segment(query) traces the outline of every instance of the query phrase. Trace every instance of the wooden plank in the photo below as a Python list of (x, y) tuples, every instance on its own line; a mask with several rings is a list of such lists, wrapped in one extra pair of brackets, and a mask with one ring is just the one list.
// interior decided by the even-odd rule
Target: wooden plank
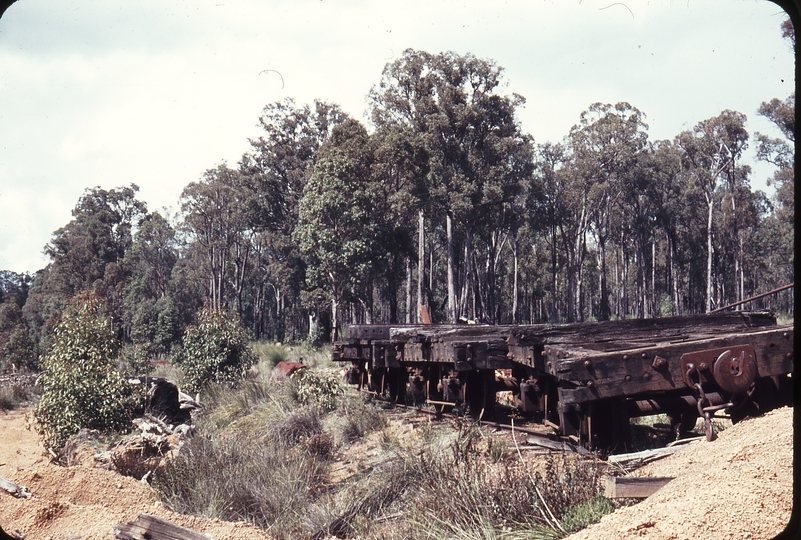
[(647, 463), (666, 457), (691, 446), (697, 442), (697, 439), (691, 443), (676, 446), (660, 448), (625, 454), (610, 455), (607, 459), (608, 463), (618, 465), (627, 469), (635, 469)]
[(482, 325), (460, 324), (458, 325), (449, 325), (395, 326), (390, 329), (390, 340), (394, 343), (406, 343), (414, 341), (446, 341), (455, 340), (467, 342), (474, 341), (501, 340), (505, 342), (514, 326), (504, 325)]
[(734, 312), (711, 315), (707, 314), (649, 319), (632, 319), (612, 321), (550, 325), (536, 325), (512, 327), (510, 331), (509, 345), (517, 345), (572, 344), (607, 343), (610, 348), (623, 341), (682, 339), (697, 339), (723, 333), (728, 333), (755, 328), (775, 326), (777, 320), (771, 314), (763, 312)]
[(32, 495), (30, 491), (25, 487), (15, 483), (1, 476), (0, 477), (0, 488), (16, 498), (30, 498)]
[(559, 441), (555, 441), (541, 437), (533, 436), (535, 437), (528, 437), (525, 441), (529, 444), (552, 450), (563, 452), (569, 451), (571, 452), (585, 454), (590, 452), (583, 447)]
[(115, 537), (119, 540), (209, 540), (213, 537), (207, 534), (202, 534), (180, 526), (161, 518), (148, 514), (143, 513), (138, 516), (137, 521), (118, 524), (113, 531)]
[[(559, 396), (562, 403), (578, 403), (611, 397), (634, 396), (648, 392), (666, 391), (685, 388), (680, 360), (681, 354), (748, 343), (754, 347), (758, 366), (758, 378), (785, 374), (793, 372), (793, 326), (785, 326), (745, 333), (737, 333), (679, 344), (664, 343), (651, 347), (602, 353), (571, 347), (546, 347), (546, 357), (551, 374), (560, 380)], [(658, 370), (653, 367), (657, 356), (665, 360), (664, 366)]]
[(607, 476), (605, 479), (605, 496), (608, 498), (646, 498), (652, 495), (671, 481), (674, 477), (613, 477)]

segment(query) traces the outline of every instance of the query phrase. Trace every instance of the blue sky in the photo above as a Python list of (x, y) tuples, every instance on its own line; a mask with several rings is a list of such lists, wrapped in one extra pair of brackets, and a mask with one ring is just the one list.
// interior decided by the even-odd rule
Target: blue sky
[[(779, 27), (786, 14), (775, 4), (762, 0), (707, 0), (612, 2), (608, 0), (422, 1), (301, 0), (287, 1), (19, 0), (0, 18), (0, 269), (32, 272), (48, 264), (42, 250), (54, 231), (71, 220), (70, 212), (85, 189), (96, 185), (108, 189), (136, 182), (148, 207), (175, 215), (182, 188), (222, 161), (234, 165), (249, 148), (247, 138), (258, 136), (257, 119), (265, 105), (291, 96), (300, 105), (317, 98), (337, 103), (353, 116), (366, 122), (366, 94), (379, 81), (383, 67), (409, 47), (434, 53), (451, 50), (493, 60), (505, 69), (506, 92), (522, 94), (528, 101), (519, 112), (520, 126), (540, 143), (561, 141), (591, 103), (627, 101), (645, 113), (651, 140), (667, 139), (728, 108), (747, 114), (749, 131), (779, 136), (778, 130), (755, 113), (761, 102), (788, 96), (794, 89), (794, 60), (789, 44), (781, 38)], [(753, 148), (745, 158), (753, 166), (752, 187), (764, 189), (773, 168), (753, 161)]]

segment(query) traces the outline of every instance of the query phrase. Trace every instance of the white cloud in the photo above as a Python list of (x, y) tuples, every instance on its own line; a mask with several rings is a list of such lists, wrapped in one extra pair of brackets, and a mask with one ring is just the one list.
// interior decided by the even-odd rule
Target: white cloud
[[(410, 47), (435, 52), (452, 50), (492, 59), (505, 68), (509, 91), (524, 95), (528, 102), (519, 115), (522, 126), (540, 142), (560, 140), (592, 102), (628, 101), (646, 113), (652, 139), (669, 138), (728, 107), (748, 114), (750, 130), (776, 134), (775, 128), (755, 114), (760, 102), (793, 92), (793, 58), (779, 32), (781, 10), (769, 2), (725, 2), (727, 10), (720, 11), (721, 2), (570, 2), (518, 0), (504, 2), (412, 0), (382, 3), (338, 0), (164, 2), (153, 0), (77, 0), (70, 2), (27, 0), (12, 5), (0, 22), (0, 190), (4, 212), (0, 217), (0, 268), (32, 271), (42, 266), (40, 252), (52, 232), (69, 221), (69, 210), (88, 186), (111, 188), (136, 182), (151, 209), (177, 205), (182, 188), (224, 159), (234, 164), (248, 148), (247, 138), (257, 136), (256, 120), (265, 105), (292, 96), (300, 105), (317, 98), (338, 103), (350, 114), (362, 120), (369, 88), (379, 82), (384, 65)], [(763, 165), (752, 183), (771, 174)]]

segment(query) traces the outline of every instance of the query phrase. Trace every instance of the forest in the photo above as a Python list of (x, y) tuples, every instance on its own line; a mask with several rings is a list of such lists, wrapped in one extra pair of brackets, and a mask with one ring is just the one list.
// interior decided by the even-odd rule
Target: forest
[[(783, 135), (780, 139), (746, 131), (746, 114), (727, 109), (667, 140), (650, 141), (646, 113), (627, 103), (591, 103), (560, 142), (538, 142), (522, 131), (516, 113), (526, 98), (505, 92), (504, 69), (491, 60), (451, 52), (436, 54), (410, 49), (386, 67), (368, 95), (369, 126), (347, 115), (334, 103), (299, 104), (290, 99), (266, 105), (257, 122), (263, 131), (235, 166), (224, 163), (212, 167), (183, 189), (175, 217), (149, 210), (134, 184), (110, 189), (88, 188), (76, 203), (70, 222), (54, 232), (44, 249), (51, 262), (33, 275), (0, 271), (0, 370), (35, 368), (69, 299), (88, 290), (101, 299), (118, 338), (139, 358), (170, 358), (202, 308), (236, 314), (255, 339), (318, 344), (343, 338), (347, 323), (419, 323), (421, 306), (427, 306), (434, 322), (474, 321), (492, 324), (525, 324), (654, 317), (706, 312), (794, 282), (794, 96), (767, 96), (756, 113), (772, 121)], [(751, 145), (759, 159), (775, 165), (770, 195), (751, 188), (752, 172), (742, 153)], [(787, 290), (744, 306), (793, 315), (793, 291)], [(781, 28), (794, 48), (794, 33), (788, 20)]]

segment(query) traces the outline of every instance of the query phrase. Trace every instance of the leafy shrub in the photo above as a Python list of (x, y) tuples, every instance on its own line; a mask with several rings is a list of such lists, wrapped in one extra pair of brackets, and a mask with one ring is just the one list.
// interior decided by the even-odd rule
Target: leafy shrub
[(182, 355), (182, 364), (184, 375), (184, 388), (191, 393), (199, 391), (202, 386), (209, 382), (233, 382), (244, 378), (256, 359), (248, 344), (248, 335), (237, 316), (221, 310), (204, 309), (199, 313), (199, 325), (187, 327), (183, 338)]
[(306, 369), (295, 372), (292, 377), (296, 383), (297, 389), (297, 399), (300, 404), (308, 404), (312, 403), (316, 404), (326, 411), (330, 411), (335, 409), (337, 405), (336, 398), (344, 393), (344, 388), (338, 377), (321, 373), (315, 372), (310, 369)]
[(55, 451), (60, 450), (69, 438), (83, 428), (106, 430), (122, 430), (130, 426), (133, 409), (136, 405), (128, 386), (115, 368), (115, 359), (118, 347), (111, 320), (101, 312), (101, 303), (93, 296), (86, 294), (75, 298), (64, 312), (60, 322), (54, 329), (52, 344), (41, 363), (43, 371), (40, 379), (43, 393), (33, 412), (33, 425), (47, 447)]
[(598, 495), (590, 500), (583, 502), (569, 508), (565, 513), (561, 522), (564, 529), (568, 532), (572, 532), (580, 530), (592, 524), (597, 522), (605, 515), (613, 511), (613, 506), (611, 501), (602, 495)]

